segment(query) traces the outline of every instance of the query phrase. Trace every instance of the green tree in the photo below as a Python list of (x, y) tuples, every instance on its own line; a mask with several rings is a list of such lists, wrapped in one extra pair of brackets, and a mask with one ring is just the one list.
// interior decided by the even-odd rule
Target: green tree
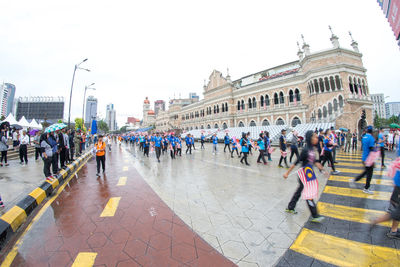
[(5, 120), (5, 116), (3, 114), (0, 118), (0, 122), (1, 121)]
[(399, 124), (399, 119), (398, 117), (393, 115), (394, 116), (390, 117), (387, 121), (387, 123), (389, 126), (392, 122), (393, 123)]
[(83, 119), (81, 118), (76, 118), (75, 121), (75, 130), (78, 130), (79, 129), (83, 131), (84, 132), (86, 132), (86, 129), (84, 125), (83, 124)]
[(98, 120), (98, 127), (102, 132), (107, 133), (109, 132), (109, 128), (107, 124), (104, 120), (100, 120), (99, 122)]
[(374, 122), (374, 126), (375, 128), (379, 128), (381, 127), (386, 123), (384, 119), (379, 117), (376, 111), (375, 112)]
[(127, 126), (124, 126), (120, 128), (120, 132), (122, 133), (126, 133), (127, 129)]

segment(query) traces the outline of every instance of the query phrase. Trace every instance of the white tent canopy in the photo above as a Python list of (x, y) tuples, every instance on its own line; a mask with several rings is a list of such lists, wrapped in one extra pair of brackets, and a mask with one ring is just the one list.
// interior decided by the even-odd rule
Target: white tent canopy
[(21, 127), (26, 128), (30, 127), (30, 123), (28, 122), (24, 116), (18, 121), (17, 125), (18, 123)]
[(12, 114), (11, 112), (4, 121), (6, 121), (10, 123), (10, 125), (15, 124), (17, 124), (18, 123)]
[(33, 119), (30, 124), (30, 127), (34, 129), (41, 129), (43, 128), (41, 124), (37, 123), (38, 122), (34, 119)]

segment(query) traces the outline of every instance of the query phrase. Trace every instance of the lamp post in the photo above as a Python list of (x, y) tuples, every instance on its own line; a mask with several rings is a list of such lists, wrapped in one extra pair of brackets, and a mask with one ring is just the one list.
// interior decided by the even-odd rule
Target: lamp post
[(82, 128), (84, 125), (84, 112), (85, 104), (86, 96), (86, 92), (88, 89), (95, 90), (97, 89), (90, 87), (92, 86), (96, 83), (92, 83), (91, 85), (87, 86), (85, 86), (84, 95), (83, 102), (82, 117)]
[(70, 93), (69, 106), (68, 123), (68, 128), (70, 127), (70, 123), (71, 107), (72, 94), (74, 82), (76, 70), (79, 69), (84, 70), (89, 72), (91, 70), (79, 67), (82, 63), (86, 62), (88, 60), (87, 58), (80, 62), (80, 63), (75, 65), (73, 74), (71, 88)]

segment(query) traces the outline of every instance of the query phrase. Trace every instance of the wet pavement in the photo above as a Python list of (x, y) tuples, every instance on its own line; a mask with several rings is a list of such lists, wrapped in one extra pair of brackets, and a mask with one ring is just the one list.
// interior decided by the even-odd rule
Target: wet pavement
[(131, 163), (133, 158), (121, 148), (114, 148), (113, 152), (107, 155), (106, 173), (99, 178), (95, 176), (95, 161), (92, 160), (78, 172), (77, 178), (73, 178), (48, 207), (44, 206), (30, 229), (21, 237), (15, 250), (17, 255), (7, 253), (11, 250), (3, 251), (2, 256), (9, 255), (1, 266), (72, 266), (118, 266), (233, 266), (233, 263), (209, 245), (176, 215), (157, 195), (134, 168)]

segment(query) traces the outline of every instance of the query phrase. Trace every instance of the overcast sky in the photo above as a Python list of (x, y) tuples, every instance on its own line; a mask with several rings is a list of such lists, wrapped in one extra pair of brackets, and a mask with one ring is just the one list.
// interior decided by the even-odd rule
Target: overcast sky
[(195, 92), (202, 96), (203, 80), (209, 77), (213, 69), (221, 70), (225, 76), (228, 67), (233, 80), (258, 71), (296, 60), (297, 42), (303, 33), (313, 52), (331, 47), (328, 25), (331, 25), (342, 47), (351, 48), (348, 30), (352, 31), (362, 53), (371, 93), (381, 92), (388, 96), (387, 101), (400, 101), (400, 51), (391, 29), (376, 0), (346, 0), (324, 1), (320, 0), (292, 1), (215, 1), (172, 1), (83, 1), (69, 0), (61, 4), (57, 1), (14, 1), (0, 2), (0, 77), (3, 81), (16, 84), (16, 96), (64, 96), (66, 100), (65, 114), (67, 119), (69, 94), (74, 65), (87, 58), (82, 67), (89, 68), (91, 72), (77, 71), (72, 101), (72, 118), (81, 117), (84, 86), (94, 82), (97, 90), (89, 93), (99, 99), (98, 113), (104, 117), (107, 103), (114, 103), (120, 127), (129, 115), (142, 118), (142, 102), (147, 95), (152, 102), (157, 99), (167, 100), (176, 96), (187, 97), (189, 92)]

